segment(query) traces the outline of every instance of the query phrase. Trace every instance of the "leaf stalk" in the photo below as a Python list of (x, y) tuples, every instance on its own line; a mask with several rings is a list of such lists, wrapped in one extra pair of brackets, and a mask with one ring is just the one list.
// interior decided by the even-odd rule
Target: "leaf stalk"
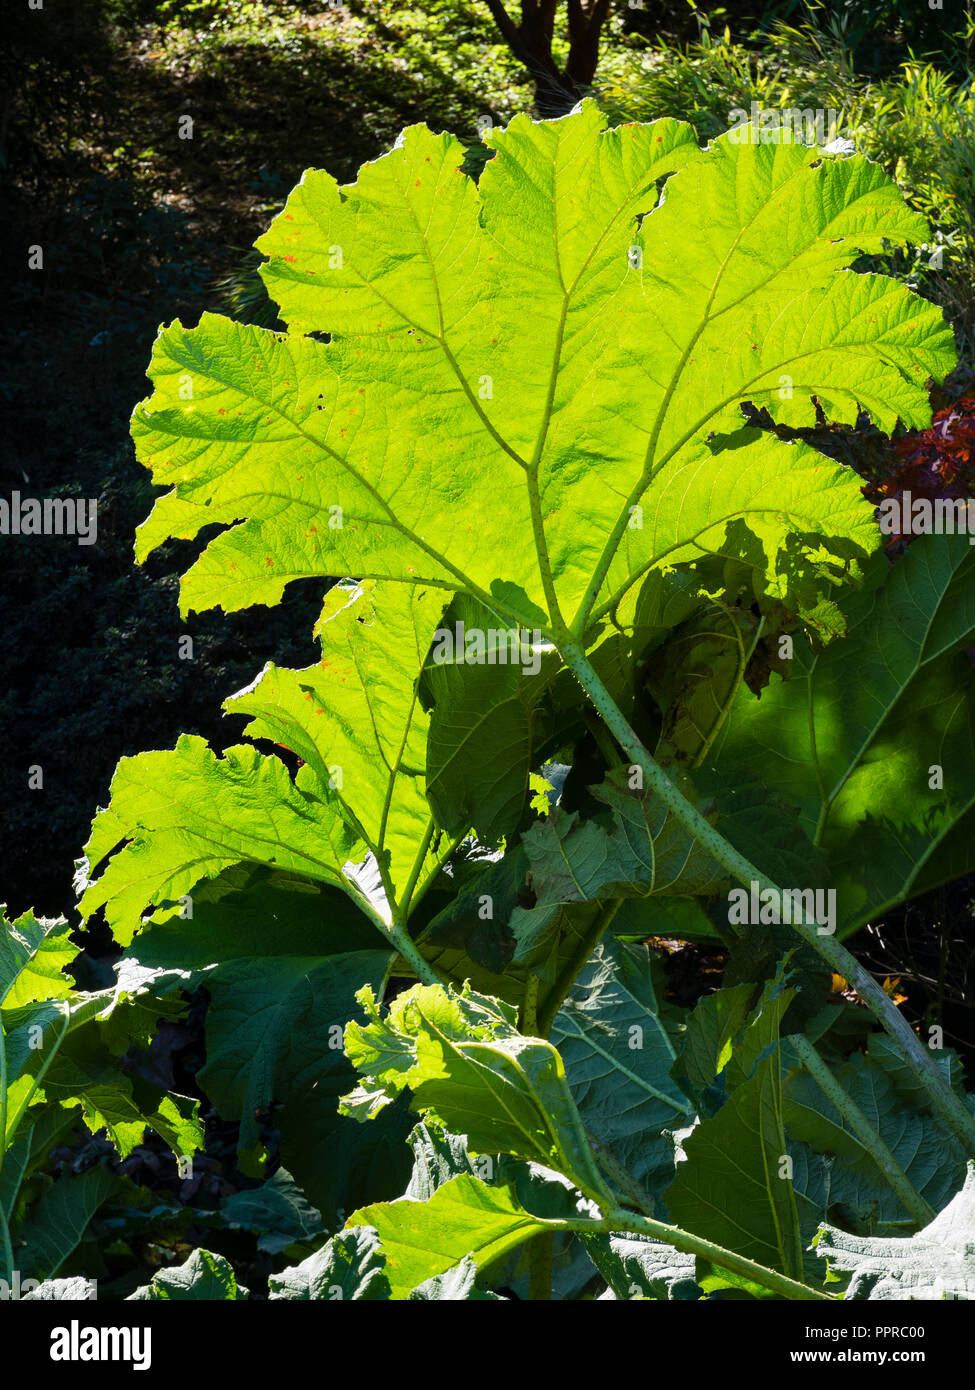
[[(678, 789), (646, 749), (606, 689), (578, 641), (565, 632), (558, 643), (563, 660), (576, 677), (626, 755), (641, 768), (648, 787), (729, 874), (745, 886), (756, 882), (760, 891), (770, 890), (781, 898), (781, 889), (732, 845), (712, 826)], [(816, 950), (832, 969), (850, 982), (916, 1072), (931, 1105), (963, 1143), (967, 1155), (975, 1155), (975, 1121), (941, 1075), (928, 1052), (884, 990), (846, 948), (831, 935), (821, 933), (815, 923), (802, 916), (791, 924), (805, 942)]]
[(803, 1034), (794, 1034), (789, 1040), (808, 1071), (824, 1094), (831, 1102), (872, 1157), (881, 1174), (920, 1228), (926, 1226), (936, 1217), (936, 1212), (914, 1187), (891, 1151), (862, 1110), (830, 1071), (810, 1041)]

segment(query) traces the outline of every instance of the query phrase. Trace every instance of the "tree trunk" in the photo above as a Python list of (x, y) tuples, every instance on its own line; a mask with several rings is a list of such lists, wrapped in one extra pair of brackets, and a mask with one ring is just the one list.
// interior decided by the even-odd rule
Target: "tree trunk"
[(583, 0), (568, 0), (570, 50), (566, 66), (566, 76), (575, 83), (586, 86), (591, 85), (596, 72), (601, 31), (609, 13), (611, 0), (589, 0), (589, 4), (584, 6)]
[(527, 69), (534, 82), (534, 101), (540, 117), (551, 118), (563, 116), (576, 104), (582, 94), (580, 87), (590, 85), (596, 73), (600, 33), (610, 10), (611, 0), (568, 0), (569, 55), (564, 70), (560, 70), (552, 55), (554, 26), (560, 0), (521, 0), (521, 20), (517, 25), (511, 18), (502, 0), (487, 0), (488, 7), (511, 50)]

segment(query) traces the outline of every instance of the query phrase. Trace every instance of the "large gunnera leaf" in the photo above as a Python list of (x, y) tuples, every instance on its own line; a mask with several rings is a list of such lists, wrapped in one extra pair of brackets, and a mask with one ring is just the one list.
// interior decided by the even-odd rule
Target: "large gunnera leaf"
[(238, 1283), (230, 1263), (223, 1257), (203, 1249), (196, 1249), (183, 1265), (157, 1272), (150, 1284), (138, 1288), (127, 1300), (172, 1301), (234, 1301), (247, 1299), (249, 1291)]
[(751, 771), (799, 809), (803, 829), (829, 853), (843, 935), (901, 902), (975, 869), (975, 671), (967, 650), (975, 640), (975, 555), (963, 535), (921, 536), (890, 572), (882, 558), (869, 586), (846, 599), (848, 634), (820, 651), (798, 637), (790, 679), (775, 677), (759, 698), (742, 685), (711, 754), (729, 777)]
[(477, 994), (466, 984), (463, 990), (420, 985), (394, 998), (385, 1017), (381, 1016), (370, 986), (355, 995), (369, 1017), (366, 1026), (350, 1021), (345, 1032), (345, 1051), (363, 1078), (359, 1087), (343, 1099), (340, 1110), (360, 1120), (371, 1120), (408, 1087), (413, 1094), (412, 1107), (453, 1132), (466, 1134), (472, 1152), (512, 1154), (564, 1173), (582, 1192), (605, 1199), (607, 1191), (581, 1133), (581, 1125), (558, 1051), (546, 1040), (522, 1035), (516, 1027), (516, 1011), (502, 1001)]
[(975, 1296), (975, 1164), (970, 1163), (964, 1187), (926, 1228), (909, 1238), (882, 1238), (851, 1235), (827, 1226), (821, 1231), (816, 1243), (816, 1252), (835, 1271), (852, 1272), (846, 1298), (894, 1301), (927, 1300), (971, 1301)]
[(694, 1108), (670, 1074), (677, 1054), (666, 1023), (680, 1020), (665, 1018), (666, 1005), (658, 997), (659, 981), (654, 981), (649, 952), (645, 946), (631, 947), (603, 941), (570, 990), (552, 1028), (552, 1039), (562, 1056), (569, 1085), (588, 1134), (601, 1145), (652, 1194), (662, 1189), (674, 1175), (674, 1144), (670, 1133), (694, 1123)]
[(367, 980), (381, 991), (391, 957), (368, 920), (340, 893), (279, 872), (234, 869), (196, 888), (190, 920), (177, 913), (145, 927), (124, 955), (119, 978), (129, 988), (141, 982), (163, 995), (204, 985), (210, 997), (206, 1020), (206, 1061), (199, 1073), (200, 1083), (224, 1119), (240, 1120), (239, 1163), (259, 1172), (259, 1115), (278, 1101), (274, 1124), (280, 1132), (281, 1161), (330, 1223), (369, 1196), (399, 1192), (409, 1168), (405, 1139), (411, 1125), (392, 1109), (370, 1135), (337, 1113), (337, 1100), (355, 1081), (355, 1072), (341, 1049), (344, 1024), (358, 1013), (354, 994)]
[(592, 101), (562, 120), (534, 123), (523, 115), (487, 137), (494, 151), (477, 184), (461, 170), (464, 146), (417, 125), (348, 187), (310, 169), (258, 246), (271, 259), (262, 273), (290, 331), (277, 334), (206, 314), (194, 330), (177, 322), (160, 332), (150, 370), (155, 392), (133, 415), (137, 454), (167, 491), (140, 532), (138, 555), (218, 522), (225, 525), (183, 579), (184, 610), (276, 603), (289, 581), (305, 576), (380, 577), (475, 595), (504, 621), (560, 636), (608, 613), (637, 577), (656, 566), (763, 547), (766, 592), (787, 590), (797, 542), (810, 559), (840, 572), (879, 542), (854, 475), (806, 446), (743, 425), (741, 402), (751, 402), (788, 426), (813, 425), (816, 399), (828, 418), (852, 424), (863, 407), (882, 429), (930, 421), (926, 383), (953, 365), (951, 337), (939, 310), (885, 276), (843, 273), (861, 253), (927, 237), (925, 226), (876, 164), (795, 145), (733, 144), (726, 135), (701, 152), (690, 127), (670, 119), (609, 130)]
[(686, 1161), (677, 1164), (676, 1175), (664, 1197), (672, 1218), (678, 1225), (801, 1281), (803, 1277), (803, 1249), (799, 1218), (791, 1177), (781, 1161), (786, 1153), (783, 1114), (781, 1059), (778, 1043), (781, 1021), (794, 992), (779, 978), (765, 986), (762, 999), (729, 1064), (731, 1095), (716, 1115), (699, 1123), (685, 1143)]
[[(217, 757), (199, 737), (182, 735), (175, 749), (122, 758), (113, 777), (111, 805), (97, 816), (75, 883), (84, 892), (78, 907), (85, 918), (102, 905), (116, 938), (126, 946), (142, 925), (144, 911), (185, 904), (195, 886), (239, 865), (264, 867), (315, 883), (339, 888), (384, 923), (427, 865), (433, 824), (422, 780), (428, 722), (417, 697), (419, 670), (443, 606), (436, 591), (367, 583), (335, 586), (328, 594), (316, 632), (323, 644), (320, 663), (298, 672), (269, 665), (252, 685), (225, 703), (232, 711), (252, 716), (245, 733), (281, 744), (304, 760), (294, 780), (282, 761), (242, 744)], [(358, 869), (369, 854), (375, 875), (368, 881)]]

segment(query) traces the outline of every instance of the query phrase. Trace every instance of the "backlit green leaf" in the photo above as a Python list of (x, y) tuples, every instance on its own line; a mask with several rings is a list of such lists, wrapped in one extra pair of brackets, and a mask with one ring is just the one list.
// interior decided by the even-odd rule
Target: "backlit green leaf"
[(0, 1005), (9, 1008), (41, 1000), (66, 998), (74, 988), (71, 979), (62, 973), (63, 967), (71, 962), (78, 953), (78, 948), (68, 938), (70, 927), (66, 919), (48, 920), (35, 918), (33, 912), (27, 912), (12, 923), (8, 923), (0, 906)]
[(284, 745), (303, 759), (331, 795), (351, 829), (386, 868), (394, 888), (404, 891), (417, 856), (421, 857), (431, 816), (423, 779), (428, 719), (417, 700), (417, 681), (433, 633), (443, 609), (443, 595), (436, 591), (370, 583), (332, 587), (315, 631), (323, 643), (320, 663), (299, 672), (269, 666), (253, 686), (225, 703), (231, 711), (253, 716), (244, 732), (252, 738), (265, 738)]
[(373, 1226), (379, 1236), (393, 1300), (406, 1298), (420, 1283), (443, 1274), (470, 1258), (479, 1269), (546, 1229), (545, 1224), (527, 1213), (506, 1187), (488, 1187), (471, 1176), (459, 1175), (438, 1188), (427, 1202), (408, 1199), (363, 1208), (348, 1219), (351, 1226)]
[[(325, 884), (342, 885), (342, 868), (357, 841), (339, 815), (334, 802), (310, 768), (302, 768), (293, 784), (285, 764), (243, 745), (227, 749), (222, 758), (213, 754), (203, 739), (184, 734), (173, 751), (148, 753), (122, 759), (113, 778), (111, 804), (95, 821), (79, 877), (84, 892), (78, 908), (86, 918), (103, 905), (116, 938), (126, 946), (141, 925), (143, 913), (149, 906), (173, 906), (202, 880), (240, 863), (269, 865)], [(124, 841), (94, 883), (88, 876)]]
[[(608, 131), (593, 102), (560, 121), (533, 123), (523, 116), (489, 137), (495, 153), (476, 184), (460, 171), (465, 149), (454, 138), (412, 126), (396, 149), (363, 168), (356, 184), (341, 189), (327, 173), (309, 170), (258, 247), (272, 257), (263, 275), (291, 330), (282, 336), (205, 315), (195, 330), (174, 324), (159, 335), (150, 372), (156, 391), (132, 419), (138, 455), (167, 492), (140, 533), (139, 554), (212, 523), (228, 523), (183, 579), (184, 608), (274, 603), (294, 577), (336, 574), (389, 578), (475, 596), (507, 623), (546, 629), (608, 612), (647, 569), (726, 550), (729, 523), (744, 523), (763, 549), (768, 593), (787, 587), (793, 536), (814, 559), (850, 564), (880, 539), (854, 477), (813, 450), (741, 426), (741, 401), (765, 407), (783, 424), (813, 425), (815, 396), (828, 416), (852, 423), (865, 407), (881, 427), (927, 423), (926, 379), (951, 367), (951, 338), (938, 311), (886, 277), (838, 273), (863, 251), (925, 238), (925, 228), (878, 166), (860, 158), (834, 159), (802, 146), (735, 144), (725, 135), (701, 153), (688, 126), (669, 120)], [(300, 335), (323, 330), (332, 335), (328, 345)]]
[(461, 992), (439, 986), (417, 986), (393, 999), (386, 1017), (381, 1017), (369, 987), (356, 995), (370, 1018), (365, 1028), (354, 1021), (346, 1029), (346, 1052), (362, 1076), (362, 1085), (343, 1102), (342, 1110), (364, 1119), (377, 1112), (408, 1086), (413, 1094), (413, 1108), (458, 1134), (466, 1134), (471, 1150), (482, 1153), (508, 1153), (540, 1163), (567, 1176), (582, 1192), (604, 1198), (607, 1192), (584, 1139), (558, 1051), (545, 1040), (522, 1035), (517, 1029), (515, 1010), (501, 1001), (476, 994), (468, 986)]

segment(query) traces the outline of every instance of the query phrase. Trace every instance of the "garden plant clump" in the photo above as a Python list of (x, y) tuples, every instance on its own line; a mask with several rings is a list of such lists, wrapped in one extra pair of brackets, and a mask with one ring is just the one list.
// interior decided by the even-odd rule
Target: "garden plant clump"
[[(199, 1101), (120, 1066), (207, 993), (202, 1095), (239, 1130), (237, 1163), (256, 1185), (223, 1204), (225, 1226), (263, 1230), (270, 1299), (969, 1299), (975, 1286), (975, 1116), (959, 1059), (937, 1022), (917, 1030), (855, 954), (866, 927), (910, 900), (973, 872), (975, 559), (966, 534), (919, 534), (892, 562), (862, 478), (801, 437), (818, 426), (930, 429), (929, 389), (956, 367), (954, 338), (940, 308), (864, 260), (926, 243), (930, 228), (880, 166), (859, 153), (727, 130), (703, 147), (693, 126), (669, 116), (617, 126), (588, 98), (565, 117), (486, 129), (476, 170), (463, 141), (416, 124), (348, 185), (310, 168), (257, 246), (279, 331), (211, 314), (161, 329), (148, 370), (154, 390), (131, 417), (136, 453), (160, 491), (136, 541), (139, 561), (171, 541), (206, 541), (180, 583), (182, 613), (278, 606), (295, 580), (322, 582), (317, 661), (297, 671), (273, 665), (225, 702), (246, 740), (215, 753), (200, 736), (122, 759), (77, 870), (81, 919), (103, 912), (119, 954), (111, 986), (79, 991), (62, 972), (77, 956), (65, 923), (19, 916), (1, 938), (3, 1108), (0, 1227), (5, 1278), (24, 1270), (56, 1297), (83, 1230), (119, 1181), (105, 1165), (45, 1186), (39, 1174), (55, 1143), (79, 1117), (129, 1156), (150, 1126), (189, 1174), (204, 1140)], [(249, 1297), (228, 1256), (202, 1247), (127, 1295), (137, 1299)], [(721, 987), (676, 1000), (662, 942), (721, 954)]]

